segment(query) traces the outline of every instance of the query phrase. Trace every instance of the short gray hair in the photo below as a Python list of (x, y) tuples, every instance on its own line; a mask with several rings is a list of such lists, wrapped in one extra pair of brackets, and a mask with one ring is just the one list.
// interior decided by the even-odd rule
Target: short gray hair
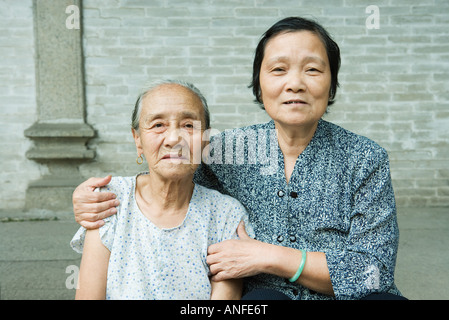
[(135, 104), (132, 116), (131, 123), (132, 128), (137, 132), (139, 132), (139, 121), (141, 113), (142, 105), (142, 101), (145, 96), (150, 92), (160, 86), (167, 84), (176, 84), (181, 86), (189, 90), (199, 98), (202, 104), (204, 112), (206, 128), (204, 129), (210, 129), (210, 114), (207, 103), (206, 99), (203, 95), (198, 88), (197, 88), (191, 83), (180, 80), (172, 80), (168, 79), (166, 80), (159, 80), (152, 83), (143, 91), (139, 95)]

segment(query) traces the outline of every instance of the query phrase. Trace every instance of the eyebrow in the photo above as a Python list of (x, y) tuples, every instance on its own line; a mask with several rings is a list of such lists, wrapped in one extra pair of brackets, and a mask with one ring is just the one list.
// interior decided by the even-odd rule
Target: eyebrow
[[(302, 60), (305, 62), (316, 62), (322, 65), (323, 66), (327, 65), (326, 64), (324, 60), (317, 56), (307, 56)], [(268, 60), (268, 64), (271, 64), (279, 62), (285, 62), (289, 60), (289, 57), (285, 56), (278, 56)]]
[[(160, 119), (166, 117), (167, 114), (163, 113), (150, 113), (146, 115), (145, 116), (144, 120), (145, 122), (150, 121), (152, 121), (156, 119)], [(182, 111), (180, 114), (180, 118), (183, 119), (199, 119), (202, 117), (196, 113), (188, 111)]]

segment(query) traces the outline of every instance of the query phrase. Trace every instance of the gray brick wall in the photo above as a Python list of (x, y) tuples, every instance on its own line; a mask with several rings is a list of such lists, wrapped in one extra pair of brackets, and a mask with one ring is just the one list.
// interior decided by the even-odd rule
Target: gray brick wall
[[(303, 1), (299, 0), (84, 0), (82, 12), (85, 62), (87, 121), (99, 134), (89, 142), (89, 148), (96, 150), (96, 161), (80, 166), (84, 176), (111, 174), (132, 174), (140, 169), (135, 163), (135, 151), (129, 125), (131, 111), (137, 94), (146, 82), (161, 78), (179, 78), (194, 82), (208, 98), (212, 115), (212, 125), (220, 130), (266, 121), (268, 116), (252, 102), (251, 90), (246, 87), (250, 81), (254, 49), (262, 33), (276, 21), (285, 16), (298, 15), (318, 20), (328, 29), (340, 46), (342, 55), (341, 82), (336, 104), (331, 107), (326, 119), (374, 140), (387, 149), (390, 156), (393, 181), (398, 204), (410, 206), (449, 206), (449, 0), (380, 0), (376, 1), (328, 0)], [(28, 181), (39, 176), (46, 169), (24, 158), (29, 142), (22, 133), (34, 120), (35, 108), (32, 16), (31, 1), (9, 1), (0, 2), (0, 77), (2, 165), (1, 178), (10, 182), (1, 186), (0, 208), (20, 207)], [(366, 20), (371, 15), (364, 10), (371, 5), (379, 7), (379, 29), (367, 29)]]
[(35, 120), (36, 110), (35, 80), (34, 67), (34, 47), (32, 1), (22, 1), (6, 0), (0, 2), (0, 209), (19, 209), (23, 207), (25, 199), (25, 192), (29, 181), (39, 178), (41, 170), (46, 170), (24, 156), (32, 142), (24, 137), (24, 130), (31, 126)]

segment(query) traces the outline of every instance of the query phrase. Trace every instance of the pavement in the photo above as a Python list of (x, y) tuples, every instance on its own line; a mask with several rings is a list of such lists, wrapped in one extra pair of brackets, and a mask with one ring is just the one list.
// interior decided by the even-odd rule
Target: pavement
[[(33, 216), (21, 215), (10, 213), (0, 212), (0, 300), (73, 300), (75, 295), (74, 281), (79, 265), (81, 257), (70, 248), (69, 243), (72, 237), (78, 228), (71, 214), (63, 214), (55, 217), (45, 216), (37, 219)], [(395, 283), (405, 297), (411, 300), (449, 300), (449, 208), (398, 208), (398, 219), (400, 230), (400, 239), (395, 278)]]

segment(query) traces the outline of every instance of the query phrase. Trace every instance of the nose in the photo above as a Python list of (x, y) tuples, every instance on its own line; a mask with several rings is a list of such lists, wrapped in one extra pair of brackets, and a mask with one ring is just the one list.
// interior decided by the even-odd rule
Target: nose
[(166, 135), (164, 141), (165, 146), (170, 148), (174, 148), (179, 145), (179, 147), (182, 143), (183, 139), (179, 128), (171, 127), (166, 131)]
[(304, 80), (304, 75), (302, 72), (298, 71), (290, 71), (289, 74), (286, 79), (287, 79), (286, 86), (286, 91), (297, 92), (305, 91), (306, 90), (306, 86)]

